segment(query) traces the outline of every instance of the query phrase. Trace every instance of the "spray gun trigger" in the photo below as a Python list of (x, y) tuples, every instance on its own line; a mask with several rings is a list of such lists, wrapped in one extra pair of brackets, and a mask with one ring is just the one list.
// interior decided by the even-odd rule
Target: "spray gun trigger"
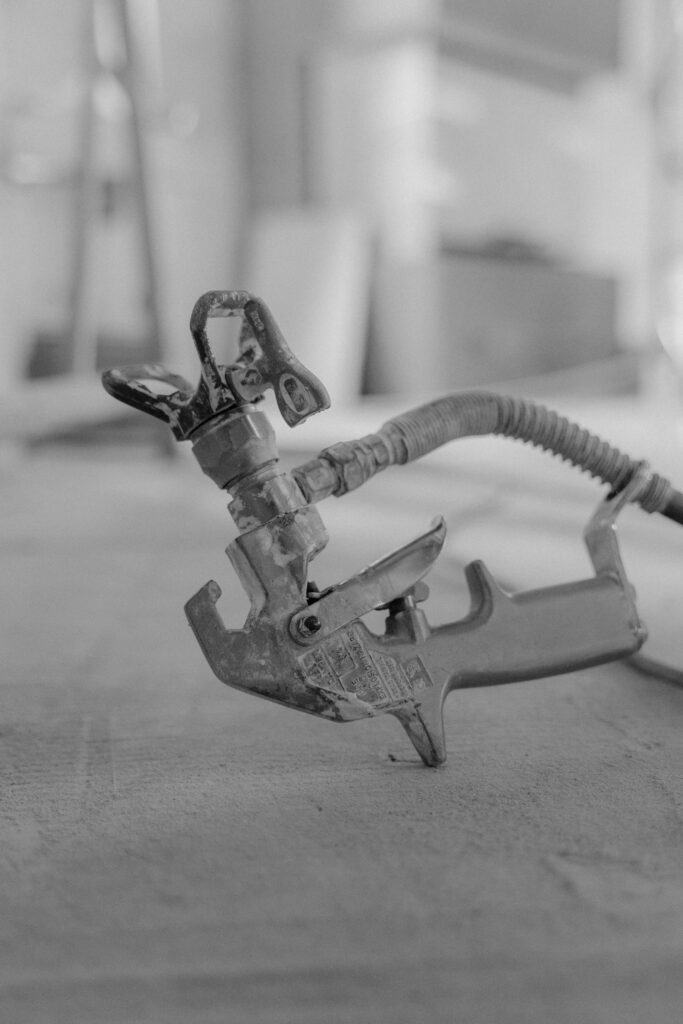
[[(312, 601), (293, 615), (290, 624), (290, 633), (297, 642), (303, 644), (321, 640), (342, 627), (375, 609), (386, 607), (405, 595), (415, 593), (416, 600), (424, 600), (428, 592), (420, 586), (420, 581), (428, 572), (441, 551), (446, 535), (446, 525), (443, 517), (437, 517), (428, 531), (373, 563), (360, 572), (322, 593), (317, 601)], [(307, 625), (312, 616), (320, 623), (313, 633)]]

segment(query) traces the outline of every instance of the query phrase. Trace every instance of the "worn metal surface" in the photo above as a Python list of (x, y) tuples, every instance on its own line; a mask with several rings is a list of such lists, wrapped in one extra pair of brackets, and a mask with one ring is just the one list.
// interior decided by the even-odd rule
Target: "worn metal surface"
[[(342, 722), (389, 712), (401, 722), (426, 765), (442, 764), (446, 758), (442, 710), (448, 690), (520, 680), (561, 672), (632, 653), (644, 638), (616, 545), (613, 520), (625, 501), (636, 500), (650, 482), (644, 472), (593, 521), (587, 540), (597, 568), (596, 579), (512, 597), (503, 592), (480, 562), (467, 567), (472, 607), (463, 621), (433, 630), (417, 601), (427, 596), (417, 588), (444, 542), (444, 523), (355, 576), (320, 593), (312, 592), (308, 579), (309, 564), (328, 539), (314, 506), (306, 504), (294, 478), (273, 468), (277, 460), (272, 429), (252, 403), (271, 385), (286, 423), (293, 425), (327, 405), (325, 389), (292, 355), (266, 306), (245, 292), (211, 292), (198, 299), (190, 322), (200, 360), (201, 374), (198, 390), (159, 367), (109, 371), (103, 383), (115, 397), (168, 421), (177, 438), (193, 440), (193, 451), (205, 473), (234, 496), (229, 509), (242, 533), (228, 551), (252, 606), (243, 630), (227, 629), (216, 607), (221, 589), (212, 581), (185, 605), (188, 619), (214, 672), (222, 681), (286, 705)], [(208, 316), (243, 314), (242, 358), (231, 367), (216, 366), (205, 329)], [(378, 607), (388, 610), (383, 636), (370, 631), (361, 618)], [(171, 394), (154, 394), (149, 385), (155, 380), (176, 388)]]
[[(309, 562), (327, 545), (327, 534), (315, 506), (307, 501), (294, 476), (278, 470), (274, 434), (264, 415), (252, 403), (271, 386), (285, 421), (292, 426), (328, 405), (326, 390), (292, 355), (266, 305), (245, 292), (209, 292), (196, 302), (190, 325), (202, 368), (198, 390), (158, 367), (154, 378), (144, 382), (145, 368), (108, 371), (104, 386), (116, 397), (168, 421), (177, 439), (191, 439), (198, 463), (213, 481), (233, 495), (229, 510), (242, 533), (227, 551), (250, 600), (250, 610), (243, 629), (227, 628), (216, 606), (222, 591), (211, 580), (186, 605), (187, 618), (215, 675), (224, 683), (297, 709), (341, 723), (388, 713), (398, 718), (426, 766), (438, 766), (447, 760), (442, 705), (451, 689), (496, 685), (563, 673), (634, 653), (646, 638), (616, 544), (615, 519), (621, 509), (650, 491), (653, 477), (641, 466), (615, 498), (603, 503), (589, 525), (586, 540), (596, 571), (595, 578), (510, 596), (500, 587), (480, 561), (466, 567), (471, 609), (461, 621), (433, 628), (419, 604), (429, 595), (421, 581), (438, 555), (445, 538), (444, 522), (344, 581), (317, 592), (308, 579)], [(208, 316), (243, 315), (240, 360), (228, 368), (216, 365), (205, 330)], [(432, 436), (417, 414), (406, 414), (418, 455)], [(386, 609), (383, 634), (370, 630), (363, 617), (377, 609)], [(171, 395), (154, 395), (149, 386), (155, 379), (178, 387)], [(353, 451), (342, 443), (337, 460), (342, 468), (355, 466)], [(350, 474), (349, 487), (358, 485), (365, 474)]]
[[(267, 389), (272, 388), (281, 413), (288, 425), (295, 426), (313, 414), (329, 406), (329, 395), (320, 381), (297, 360), (288, 347), (272, 315), (263, 301), (245, 291), (216, 291), (205, 293), (196, 303), (191, 316), (190, 327), (200, 364), (200, 377), (196, 390), (188, 381), (158, 365), (129, 366), (107, 371), (103, 376), (103, 383), (108, 392), (121, 401), (167, 422), (178, 440), (186, 440), (205, 422), (218, 414), (250, 403), (261, 397)], [(211, 349), (206, 328), (207, 318), (242, 315), (241, 355), (237, 362), (228, 367), (217, 365)], [(161, 384), (161, 390), (149, 386)]]
[[(186, 604), (186, 614), (211, 668), (222, 682), (342, 723), (389, 712), (400, 721), (425, 764), (435, 766), (447, 760), (442, 711), (445, 698), (452, 689), (509, 683), (575, 670), (634, 653), (646, 637), (619, 554), (615, 527), (616, 515), (648, 481), (646, 473), (635, 479), (619, 497), (602, 503), (587, 529), (587, 545), (596, 565), (595, 578), (509, 595), (497, 583), (481, 561), (465, 568), (472, 606), (463, 621), (433, 628), (411, 597), (440, 550), (446, 532), (443, 521), (426, 534), (309, 603), (305, 590), (307, 564), (320, 540), (314, 506), (305, 506), (240, 536), (227, 551), (249, 595), (252, 608), (243, 630), (226, 629), (217, 607), (221, 589), (211, 581)], [(361, 619), (367, 612), (388, 604), (384, 635), (371, 632)]]

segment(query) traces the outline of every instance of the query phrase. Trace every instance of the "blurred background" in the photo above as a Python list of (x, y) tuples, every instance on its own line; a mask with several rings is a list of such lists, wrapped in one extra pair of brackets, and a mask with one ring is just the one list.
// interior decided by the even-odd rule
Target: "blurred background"
[[(547, 1024), (679, 1024), (683, 999), (680, 946), (683, 923), (682, 692), (617, 664), (556, 678), (453, 694), (445, 707), (450, 762), (437, 774), (420, 767), (397, 723), (388, 716), (340, 728), (218, 684), (184, 623), (183, 604), (208, 578), (220, 581), (225, 626), (240, 628), (249, 602), (222, 552), (234, 531), (221, 494), (190, 458), (169, 459), (169, 429), (109, 398), (99, 382), (102, 368), (154, 360), (195, 381), (199, 371), (187, 324), (196, 299), (207, 290), (245, 288), (264, 297), (295, 354), (328, 385), (334, 408), (291, 432), (273, 409), (286, 469), (333, 442), (363, 435), (422, 398), (483, 385), (541, 398), (681, 484), (679, 373), (683, 372), (683, 0), (0, 0), (0, 650), (2, 654), (0, 737), (0, 997), (2, 1022), (118, 1024), (122, 1021), (376, 1024)], [(552, 585), (592, 574), (580, 534), (599, 497), (597, 483), (528, 447), (476, 437), (448, 447), (320, 509), (331, 540), (314, 565), (317, 584), (331, 586), (446, 516), (449, 537), (429, 579), (431, 623), (458, 620), (470, 605), (462, 566), (478, 556), (511, 591)], [(630, 508), (619, 523), (627, 564), (650, 635), (647, 653), (683, 665), (679, 607), (683, 533), (673, 524)], [(221, 363), (237, 353), (232, 321), (219, 321), (209, 333)]]
[(245, 287), (268, 301), (295, 351), (326, 380), (338, 405), (362, 394), (427, 393), (593, 366), (580, 386), (638, 383), (664, 347), (677, 359), (683, 298), (681, 203), (683, 140), (683, 5), (671, 0), (412, 0), (169, 0), (63, 0), (4, 0), (0, 6), (0, 221), (3, 231), (0, 307), (3, 329), (0, 387), (8, 421), (13, 395), (29, 381), (40, 382), (41, 405), (73, 417), (76, 374), (83, 418), (102, 400), (81, 383), (101, 367), (154, 358), (195, 376), (186, 323), (195, 298), (210, 288)]

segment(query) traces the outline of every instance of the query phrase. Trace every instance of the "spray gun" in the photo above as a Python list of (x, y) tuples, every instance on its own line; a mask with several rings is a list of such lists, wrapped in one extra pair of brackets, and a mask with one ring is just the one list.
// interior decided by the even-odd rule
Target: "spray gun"
[[(288, 474), (279, 465), (274, 430), (258, 404), (271, 387), (285, 422), (292, 428), (330, 405), (325, 387), (292, 353), (266, 304), (246, 291), (211, 291), (197, 300), (189, 323), (202, 370), (196, 387), (157, 364), (106, 371), (103, 385), (116, 399), (167, 422), (177, 440), (188, 440), (203, 471), (232, 497), (228, 508), (240, 533), (226, 551), (249, 597), (250, 610), (242, 629), (227, 628), (217, 607), (222, 590), (210, 580), (184, 606), (190, 624), (215, 676), (230, 686), (339, 723), (388, 713), (398, 719), (425, 764), (434, 767), (447, 760), (442, 707), (450, 690), (516, 682), (568, 672), (632, 655), (647, 638), (619, 552), (615, 520), (628, 502), (683, 523), (683, 497), (668, 481), (560, 415), (529, 401), (485, 392), (456, 393), (402, 414), (361, 439), (334, 444)], [(557, 455), (608, 484), (610, 490), (589, 521), (583, 537), (595, 572), (589, 579), (513, 594), (504, 591), (480, 560), (465, 569), (471, 600), (470, 612), (459, 622), (433, 626), (425, 611), (429, 591), (424, 579), (440, 552), (447, 532), (443, 519), (436, 519), (429, 530), (344, 580), (319, 590), (308, 578), (309, 564), (329, 540), (316, 505), (329, 495), (342, 496), (393, 464), (405, 464), (457, 437), (496, 434), (529, 442)], [(208, 317), (242, 316), (238, 359), (229, 366), (217, 365), (206, 334)], [(363, 620), (373, 609), (384, 612), (384, 633), (373, 632)]]

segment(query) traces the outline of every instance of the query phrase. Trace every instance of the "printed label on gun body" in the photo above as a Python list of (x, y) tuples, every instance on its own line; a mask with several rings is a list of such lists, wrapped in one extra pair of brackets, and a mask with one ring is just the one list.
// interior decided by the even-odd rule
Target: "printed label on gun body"
[(416, 657), (404, 662), (374, 649), (366, 649), (361, 630), (354, 626), (349, 626), (340, 630), (313, 650), (301, 656), (299, 660), (307, 682), (324, 689), (342, 693), (353, 694), (365, 702), (381, 708), (391, 707), (416, 696), (432, 682), (420, 658)]

